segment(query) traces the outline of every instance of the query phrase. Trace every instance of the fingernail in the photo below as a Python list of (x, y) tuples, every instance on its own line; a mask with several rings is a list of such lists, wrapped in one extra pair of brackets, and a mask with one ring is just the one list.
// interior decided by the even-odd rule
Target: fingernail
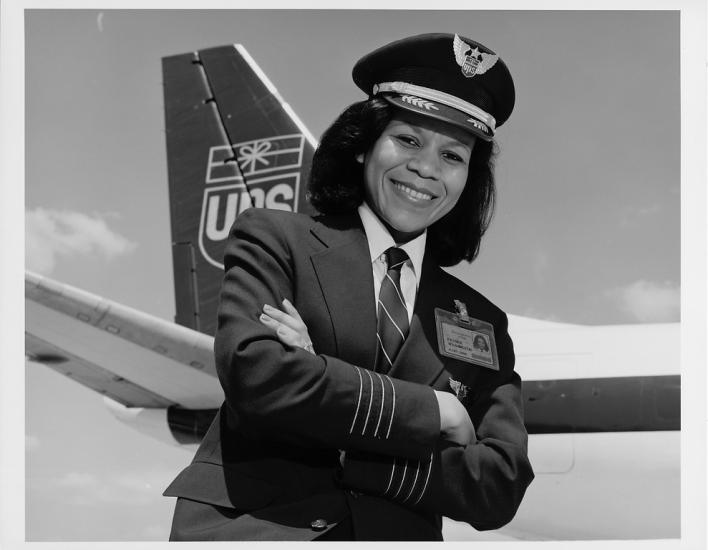
[(285, 329), (283, 327), (279, 327), (277, 330), (277, 333), (284, 336), (285, 335), (287, 334)]
[(268, 321), (272, 319), (267, 315), (264, 313), (262, 314), (261, 314), (259, 318), (263, 321)]
[(267, 304), (266, 303), (263, 307), (264, 311), (272, 311), (274, 308), (271, 306)]
[(287, 303), (289, 305), (291, 304), (289, 300), (286, 297), (285, 300), (284, 298), (282, 302), (283, 304)]

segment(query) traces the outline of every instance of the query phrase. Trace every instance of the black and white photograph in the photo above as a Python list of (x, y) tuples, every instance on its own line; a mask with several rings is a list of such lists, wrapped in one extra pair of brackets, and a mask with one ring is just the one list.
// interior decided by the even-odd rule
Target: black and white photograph
[(9, 245), (3, 277), (3, 338), (2, 417), (2, 540), (11, 549), (27, 543), (217, 541), (464, 541), (540, 547), (548, 541), (693, 549), (706, 545), (706, 5), (688, 1), (609, 5), (508, 5), (345, 6), (341, 9), (177, 4), (63, 6), (10, 2), (2, 7), (2, 233)]

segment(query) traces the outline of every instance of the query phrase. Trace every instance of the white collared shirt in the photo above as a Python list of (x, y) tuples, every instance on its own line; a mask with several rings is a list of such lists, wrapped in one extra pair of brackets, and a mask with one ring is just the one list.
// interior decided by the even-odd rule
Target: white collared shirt
[[(369, 248), (374, 280), (374, 286), (375, 304), (378, 304), (378, 298), (381, 284), (387, 270), (385, 251), (392, 246), (397, 246), (389, 232), (378, 217), (374, 213), (365, 201), (358, 208), (358, 212), (363, 224)], [(425, 230), (421, 235), (408, 242), (398, 246), (407, 253), (409, 258), (401, 268), (401, 288), (410, 321), (412, 317), (421, 271), (427, 235)]]

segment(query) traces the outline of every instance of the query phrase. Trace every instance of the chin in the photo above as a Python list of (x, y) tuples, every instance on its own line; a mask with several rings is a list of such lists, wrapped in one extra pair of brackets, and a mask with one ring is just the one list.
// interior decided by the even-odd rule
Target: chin
[(405, 224), (386, 224), (389, 226), (389, 230), (394, 238), (397, 236), (407, 237), (405, 240), (409, 240), (414, 238), (422, 233), (426, 230), (428, 226), (420, 224), (413, 225), (403, 223)]

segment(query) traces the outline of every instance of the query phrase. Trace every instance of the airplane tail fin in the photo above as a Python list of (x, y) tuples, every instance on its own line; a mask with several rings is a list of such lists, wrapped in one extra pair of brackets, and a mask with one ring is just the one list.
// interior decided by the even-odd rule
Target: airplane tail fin
[(305, 198), (306, 181), (316, 141), (244, 48), (238, 44), (162, 58), (170, 207), (177, 323), (211, 335), (215, 332), (217, 302), (223, 273), (222, 250), (230, 228), (239, 213), (251, 206), (313, 213)]

